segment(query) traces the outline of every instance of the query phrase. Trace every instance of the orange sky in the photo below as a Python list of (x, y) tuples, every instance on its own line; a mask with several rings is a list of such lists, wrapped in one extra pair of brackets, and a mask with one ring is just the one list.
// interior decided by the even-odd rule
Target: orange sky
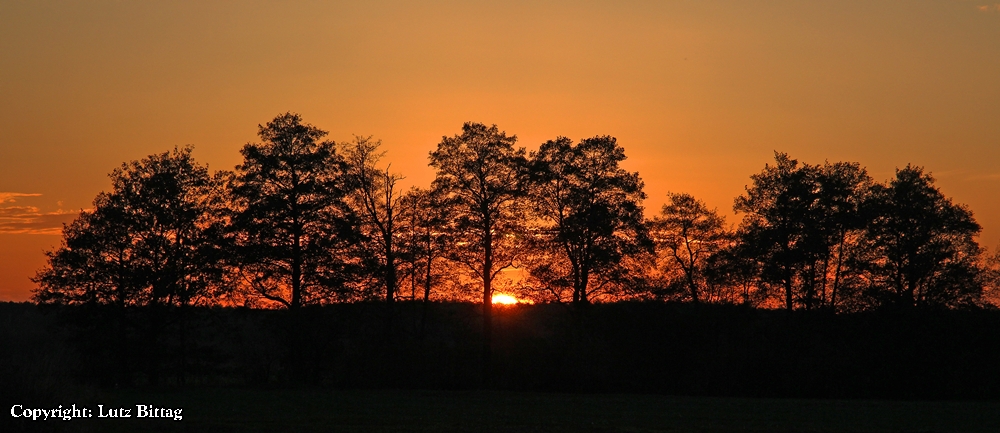
[(778, 149), (804, 162), (858, 161), (879, 181), (892, 177), (894, 168), (913, 163), (932, 171), (944, 193), (971, 207), (984, 229), (980, 243), (994, 249), (1000, 242), (1000, 3), (967, 0), (843, 1), (649, 1), (257, 2), (0, 1), (0, 300), (25, 300), (33, 284), (27, 278), (44, 264), (43, 250), (59, 244), (58, 227), (110, 185), (106, 174), (123, 162), (191, 143), (197, 158), (214, 169), (230, 169), (239, 162), (238, 148), (255, 138), (256, 126), (285, 111), (296, 111), (340, 142), (360, 133), (382, 139), (393, 167), (412, 184), (427, 185), (433, 175), (426, 157), (443, 135), (457, 134), (463, 121), (493, 122), (531, 148), (558, 135), (580, 138), (605, 134), (617, 136), (630, 158), (625, 166), (639, 171), (646, 184), (647, 210), (658, 211), (667, 191), (689, 192), (731, 216), (732, 201)]

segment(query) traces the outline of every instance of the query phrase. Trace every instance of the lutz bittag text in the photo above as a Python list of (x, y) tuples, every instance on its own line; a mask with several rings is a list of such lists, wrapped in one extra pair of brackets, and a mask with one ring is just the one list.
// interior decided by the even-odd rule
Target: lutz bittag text
[(163, 418), (178, 421), (183, 419), (182, 408), (166, 408), (140, 404), (128, 407), (113, 407), (99, 404), (94, 407), (87, 407), (75, 404), (46, 408), (33, 408), (18, 404), (11, 406), (10, 415), (15, 418), (26, 418), (35, 421), (46, 421), (52, 419), (68, 421), (76, 419), (99, 418)]

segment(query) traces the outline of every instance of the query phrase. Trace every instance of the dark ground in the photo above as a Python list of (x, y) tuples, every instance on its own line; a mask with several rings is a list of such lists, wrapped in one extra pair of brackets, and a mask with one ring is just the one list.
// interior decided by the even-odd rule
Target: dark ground
[[(517, 306), (496, 311), (493, 376), (482, 381), (478, 307), (471, 304), (431, 304), (425, 315), (423, 305), (402, 303), (390, 311), (380, 304), (347, 304), (305, 309), (293, 317), (285, 311), (209, 308), (157, 310), (79, 307), (43, 308), (29, 304), (0, 303), (0, 432), (28, 429), (46, 431), (615, 431), (734, 432), (1000, 432), (1000, 311), (888, 311), (835, 315), (823, 312), (791, 313), (726, 306), (648, 303), (601, 304), (575, 310), (558, 305)], [(145, 419), (24, 422), (9, 415), (10, 406), (45, 407), (74, 404), (87, 407), (142, 404), (184, 408), (184, 420)]]
[(107, 392), (75, 402), (82, 405), (131, 406), (142, 404), (183, 409), (184, 420), (152, 419), (95, 419), (25, 422), (20, 427), (43, 431), (108, 431), (267, 432), (272, 431), (301, 432), (341, 431), (346, 432), (698, 432), (709, 433), (740, 432), (914, 433), (945, 432), (1000, 432), (1000, 402), (915, 402), (852, 400), (753, 399), (612, 394), (563, 394), (478, 391), (265, 390), (205, 389), (169, 392), (131, 391)]

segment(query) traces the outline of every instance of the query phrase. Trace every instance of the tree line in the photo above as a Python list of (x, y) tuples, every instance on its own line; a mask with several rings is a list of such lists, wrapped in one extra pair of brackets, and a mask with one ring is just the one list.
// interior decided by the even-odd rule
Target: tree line
[[(597, 136), (576, 142), (564, 137), (548, 140), (531, 153), (494, 125), (465, 123), (460, 134), (443, 138), (429, 158), (436, 175), (429, 188), (400, 189), (401, 176), (384, 164), (380, 141), (367, 136), (340, 143), (326, 140), (326, 132), (287, 112), (259, 127), (260, 143), (248, 143), (240, 150), (244, 161), (233, 170), (212, 173), (194, 160), (189, 146), (126, 163), (111, 173), (112, 188), (94, 198), (93, 206), (64, 228), (61, 246), (47, 253), (48, 264), (36, 274), (33, 300), (38, 303), (170, 307), (219, 305), (298, 309), (304, 306), (356, 301), (457, 300), (481, 302), (487, 353), (490, 344), (492, 297), (499, 289), (535, 301), (577, 305), (624, 300), (655, 300), (737, 304), (755, 307), (849, 312), (886, 308), (987, 306), (1000, 281), (997, 255), (990, 256), (975, 240), (981, 229), (970, 209), (943, 195), (922, 167), (907, 165), (886, 182), (876, 182), (858, 162), (803, 164), (781, 152), (756, 175), (733, 206), (743, 220), (733, 229), (718, 212), (689, 194), (672, 193), (658, 215), (645, 218), (643, 183), (638, 174), (620, 167), (626, 152), (613, 136)], [(503, 270), (519, 269), (524, 278), (505, 278)]]

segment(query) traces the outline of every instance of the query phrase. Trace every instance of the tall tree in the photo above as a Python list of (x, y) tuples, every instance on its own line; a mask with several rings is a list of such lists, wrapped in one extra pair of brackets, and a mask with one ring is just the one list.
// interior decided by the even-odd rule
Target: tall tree
[(761, 264), (761, 282), (779, 285), (784, 293), (785, 309), (792, 310), (795, 305), (795, 295), (801, 293), (801, 273), (807, 263), (811, 247), (805, 228), (809, 225), (810, 210), (816, 199), (815, 189), (812, 181), (814, 171), (810, 166), (800, 167), (797, 161), (789, 158), (787, 154), (775, 152), (775, 166), (765, 165), (763, 172), (751, 176), (754, 185), (747, 187), (746, 194), (737, 198), (734, 207), (735, 211), (745, 213), (742, 225), (742, 244), (753, 246), (744, 250)]
[(874, 291), (878, 303), (906, 306), (925, 305), (957, 306), (977, 304), (983, 288), (979, 280), (981, 250), (975, 239), (981, 229), (968, 208), (952, 202), (934, 186), (934, 179), (921, 168), (909, 166), (897, 170), (895, 178), (884, 185), (876, 185), (864, 208), (872, 220), (868, 226), (865, 239), (877, 255), (868, 264)]
[(449, 235), (447, 224), (448, 215), (440, 197), (434, 191), (417, 188), (412, 188), (402, 198), (400, 203), (401, 215), (406, 225), (405, 247), (407, 256), (410, 261), (410, 270), (411, 298), (417, 299), (416, 291), (419, 285), (421, 293), (420, 298), (426, 304), (430, 299), (432, 288), (440, 278), (437, 263), (444, 258)]
[(33, 280), (39, 286), (34, 291), (32, 297), (35, 302), (62, 304), (105, 304), (123, 307), (143, 302), (138, 297), (142, 287), (135, 276), (137, 268), (141, 266), (133, 257), (133, 243), (127, 226), (123, 223), (125, 216), (119, 198), (103, 191), (94, 200), (92, 210), (84, 211), (71, 223), (64, 226), (62, 245), (53, 251), (45, 252), (48, 259), (46, 267), (36, 273)]
[(745, 247), (738, 249), (752, 256), (759, 264), (761, 283), (777, 285), (783, 290), (785, 307), (790, 310), (798, 306), (806, 309), (835, 305), (837, 292), (841, 284), (846, 258), (851, 251), (848, 241), (854, 239), (865, 224), (857, 208), (867, 193), (871, 182), (864, 170), (856, 163), (839, 163), (817, 166), (799, 163), (785, 154), (775, 152), (775, 166), (767, 165), (761, 173), (751, 176), (753, 182), (744, 195), (737, 198), (734, 209), (745, 214), (741, 229), (741, 242)]
[(766, 285), (760, 282), (761, 270), (761, 264), (758, 260), (756, 246), (745, 242), (748, 237), (743, 231), (737, 230), (731, 237), (724, 247), (715, 252), (708, 257), (703, 270), (703, 274), (709, 285), (719, 292), (721, 300), (748, 306), (758, 306), (765, 303), (768, 299), (768, 293)]
[(233, 251), (235, 269), (239, 277), (256, 295), (290, 309), (296, 309), (303, 305), (329, 302), (339, 297), (349, 296), (345, 288), (358, 272), (358, 262), (354, 247), (359, 239), (357, 217), (345, 200), (349, 192), (344, 159), (337, 152), (334, 142), (320, 140), (328, 133), (303, 122), (298, 114), (286, 113), (276, 117), (265, 125), (259, 125), (260, 143), (248, 143), (241, 150), (244, 162), (228, 175), (228, 196), (231, 209), (227, 212), (228, 230)]
[(400, 202), (401, 217), (405, 225), (403, 240), (405, 255), (409, 263), (408, 274), (412, 300), (422, 299), (422, 308), (420, 324), (420, 335), (425, 336), (432, 290), (435, 286), (439, 286), (448, 270), (443, 267), (447, 249), (451, 240), (447, 209), (444, 208), (441, 197), (435, 191), (413, 187), (403, 196)]
[(379, 151), (381, 141), (366, 137), (355, 137), (355, 141), (341, 144), (347, 165), (347, 175), (350, 188), (349, 201), (359, 213), (362, 233), (370, 246), (369, 251), (378, 263), (379, 274), (377, 279), (385, 290), (385, 301), (392, 305), (397, 295), (398, 287), (400, 247), (395, 240), (400, 235), (399, 216), (399, 204), (402, 194), (396, 189), (396, 184), (403, 176), (389, 172), (389, 166), (383, 169), (377, 166), (385, 152)]
[(463, 125), (461, 134), (450, 137), (443, 137), (436, 150), (430, 153), (430, 165), (436, 169), (433, 187), (441, 195), (450, 215), (450, 225), (454, 233), (454, 243), (447, 253), (450, 260), (461, 265), (481, 283), (484, 344), (483, 351), (483, 380), (490, 381), (492, 354), (492, 309), (493, 281), (502, 270), (513, 265), (520, 244), (521, 226), (524, 221), (523, 174), (526, 161), (524, 148), (515, 148), (516, 136), (509, 136), (494, 126), (468, 122)]
[[(819, 170), (818, 180), (817, 221), (819, 227), (817, 236), (818, 252), (813, 268), (817, 270), (814, 274), (813, 283), (822, 301), (836, 311), (839, 307), (838, 300), (845, 286), (857, 286), (860, 267), (864, 233), (867, 222), (866, 216), (862, 211), (862, 205), (868, 198), (874, 183), (865, 169), (857, 163), (838, 162), (832, 164), (827, 161)], [(829, 289), (829, 297), (825, 296)]]
[(710, 209), (701, 201), (688, 194), (668, 193), (668, 203), (664, 205), (659, 216), (653, 219), (652, 223), (654, 238), (658, 248), (666, 254), (668, 262), (679, 269), (689, 297), (695, 303), (702, 301), (710, 283), (706, 276), (705, 268), (712, 256), (726, 246), (731, 236), (726, 229), (724, 219), (714, 210)]
[[(126, 379), (134, 364), (142, 365), (150, 382), (157, 383), (163, 361), (176, 356), (182, 381), (187, 362), (186, 322), (182, 319), (186, 306), (209, 300), (211, 290), (220, 283), (222, 272), (218, 251), (219, 239), (210, 210), (209, 199), (214, 185), (205, 167), (194, 162), (191, 147), (186, 147), (126, 163), (111, 173), (112, 191), (98, 194), (92, 211), (85, 211), (72, 223), (64, 228), (63, 246), (48, 253), (49, 264), (33, 278), (39, 285), (32, 296), (38, 303), (90, 304), (112, 305), (119, 308), (95, 310), (101, 319), (92, 323), (102, 330), (84, 340), (105, 349), (103, 355), (120, 373), (119, 379)], [(177, 351), (166, 351), (162, 337), (172, 321), (179, 324), (178, 335), (180, 343)], [(182, 307), (168, 317), (165, 307)], [(145, 307), (140, 309), (127, 309), (123, 307)], [(122, 354), (134, 353), (130, 358)]]
[(609, 290), (621, 276), (623, 259), (653, 249), (642, 215), (643, 185), (637, 173), (627, 171), (618, 165), (627, 158), (614, 137), (600, 136), (582, 140), (575, 146), (570, 139), (562, 137), (542, 143), (538, 151), (531, 153), (530, 169), (530, 196), (533, 208), (541, 223), (536, 236), (544, 252), (538, 261), (529, 265), (532, 275), (548, 286), (568, 285), (571, 290), (573, 303), (588, 303), (594, 295)]
[(40, 285), (33, 295), (36, 302), (81, 303), (97, 303), (124, 306), (147, 305), (187, 305), (204, 298), (220, 274), (217, 251), (218, 239), (211, 227), (208, 198), (213, 186), (206, 168), (196, 163), (191, 154), (192, 148), (186, 147), (124, 164), (111, 173), (112, 192), (98, 194), (93, 210), (83, 212), (79, 218), (64, 228), (62, 247), (47, 253), (50, 263), (33, 278)]

